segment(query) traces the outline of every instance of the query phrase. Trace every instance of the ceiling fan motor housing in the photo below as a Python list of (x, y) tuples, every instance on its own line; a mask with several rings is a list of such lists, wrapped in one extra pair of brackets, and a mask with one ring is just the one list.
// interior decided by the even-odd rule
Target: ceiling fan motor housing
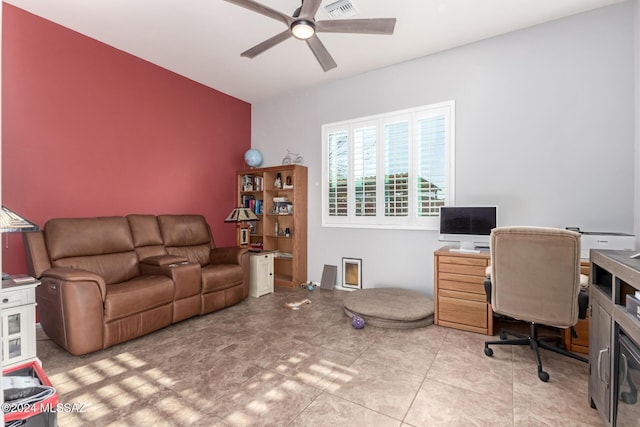
[(293, 35), (298, 39), (305, 40), (309, 38), (315, 34), (315, 25), (312, 21), (305, 19), (298, 19), (291, 24), (291, 30)]

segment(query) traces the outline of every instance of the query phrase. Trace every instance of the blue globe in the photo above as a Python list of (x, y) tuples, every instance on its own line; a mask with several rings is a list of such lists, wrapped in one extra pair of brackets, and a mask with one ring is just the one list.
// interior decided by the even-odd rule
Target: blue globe
[(245, 152), (244, 157), (246, 163), (251, 167), (257, 167), (261, 165), (263, 160), (263, 157), (260, 151), (256, 149), (250, 149)]

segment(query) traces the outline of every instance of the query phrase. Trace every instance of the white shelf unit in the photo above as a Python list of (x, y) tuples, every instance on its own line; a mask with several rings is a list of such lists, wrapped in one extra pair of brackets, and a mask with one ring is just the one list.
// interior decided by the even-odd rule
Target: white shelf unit
[(36, 359), (36, 328), (35, 309), (36, 305), (35, 294), (35, 288), (41, 283), (35, 280), (27, 283), (17, 283), (13, 280), (2, 280), (2, 287), (0, 295), (1, 306), (2, 354), (2, 368), (4, 369)]
[(250, 256), (250, 271), (249, 294), (252, 297), (258, 297), (275, 292), (274, 291), (274, 252), (263, 252), (259, 253), (252, 253)]

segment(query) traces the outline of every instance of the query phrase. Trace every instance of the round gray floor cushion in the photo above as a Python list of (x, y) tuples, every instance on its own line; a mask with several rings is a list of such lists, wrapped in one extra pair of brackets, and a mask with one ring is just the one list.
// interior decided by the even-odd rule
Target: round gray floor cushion
[(433, 324), (434, 303), (432, 299), (418, 292), (399, 288), (375, 288), (371, 289), (363, 289), (354, 291), (345, 296), (343, 300), (343, 307), (346, 314), (351, 317), (355, 314), (364, 319), (366, 324), (373, 326), (389, 328), (415, 328), (427, 326)]

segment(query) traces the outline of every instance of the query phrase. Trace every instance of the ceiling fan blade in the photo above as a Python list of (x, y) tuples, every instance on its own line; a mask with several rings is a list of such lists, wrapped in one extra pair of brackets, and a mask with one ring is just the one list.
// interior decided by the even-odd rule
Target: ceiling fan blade
[(317, 36), (318, 35), (314, 35), (306, 41), (308, 45), (318, 61), (325, 72), (338, 66), (337, 65), (325, 47)]
[(303, 0), (301, 9), (300, 14), (300, 18), (304, 18), (312, 21), (319, 8), (322, 0)]
[(258, 13), (271, 18), (278, 21), (282, 22), (288, 26), (290, 25), (293, 19), (287, 15), (262, 4), (256, 2), (252, 0), (225, 0), (225, 1)]
[(243, 57), (253, 58), (258, 55), (291, 37), (292, 35), (289, 29), (288, 29), (264, 41), (240, 54)]
[(393, 33), (395, 27), (396, 19), (394, 18), (373, 18), (369, 19), (349, 19), (331, 20), (315, 21), (316, 32), (349, 33), (378, 34), (384, 34), (389, 35)]

